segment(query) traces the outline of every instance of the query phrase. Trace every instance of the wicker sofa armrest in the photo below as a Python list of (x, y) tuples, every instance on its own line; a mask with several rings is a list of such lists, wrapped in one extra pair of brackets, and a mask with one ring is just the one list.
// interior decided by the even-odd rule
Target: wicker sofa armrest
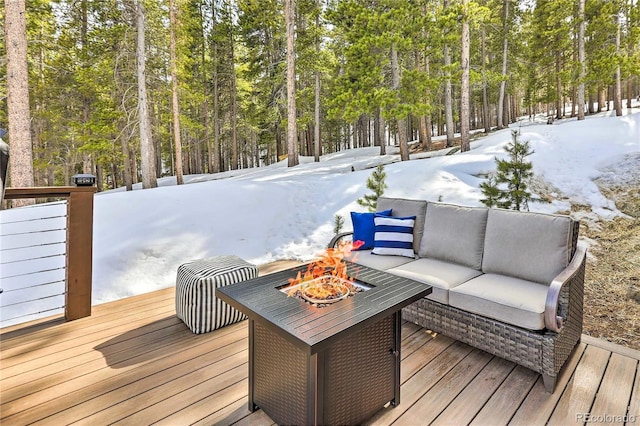
[(347, 231), (349, 232), (344, 232), (336, 234), (330, 241), (328, 245), (328, 248), (336, 248), (337, 244), (341, 239), (350, 235), (353, 235), (353, 231)]
[(568, 306), (561, 306), (564, 304), (568, 304), (570, 299), (568, 295), (572, 290), (573, 286), (580, 286), (580, 295), (582, 295), (584, 285), (584, 270), (586, 259), (586, 247), (578, 245), (572, 260), (566, 268), (559, 274), (555, 278), (552, 282), (547, 293), (544, 316), (545, 326), (548, 330), (558, 332), (562, 329), (567, 316)]

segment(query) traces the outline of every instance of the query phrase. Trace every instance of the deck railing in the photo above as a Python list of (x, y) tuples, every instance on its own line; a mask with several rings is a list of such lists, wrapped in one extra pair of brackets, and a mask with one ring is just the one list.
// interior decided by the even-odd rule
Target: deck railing
[(84, 187), (48, 187), (26, 188), (6, 188), (4, 198), (8, 200), (15, 199), (62, 198), (67, 199), (67, 209), (65, 277), (65, 301), (64, 314), (67, 321), (91, 316), (92, 272), (93, 213), (94, 194), (98, 188), (91, 186)]

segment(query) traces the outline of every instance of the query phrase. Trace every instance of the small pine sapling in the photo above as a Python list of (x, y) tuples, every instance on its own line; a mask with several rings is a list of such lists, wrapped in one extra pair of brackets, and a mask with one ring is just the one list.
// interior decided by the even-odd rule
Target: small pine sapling
[(362, 206), (367, 207), (370, 212), (376, 212), (378, 198), (382, 196), (387, 186), (385, 182), (386, 174), (384, 171), (384, 167), (382, 164), (379, 164), (368, 179), (367, 178), (366, 187), (374, 192), (371, 194), (366, 194), (356, 201)]
[(343, 227), (345, 223), (345, 220), (343, 216), (336, 214), (334, 217), (334, 226), (333, 230), (336, 235), (342, 232)]
[(499, 189), (495, 173), (491, 173), (488, 177), (487, 181), (481, 183), (480, 186), (481, 191), (485, 198), (482, 198), (480, 201), (485, 205), (490, 208), (498, 206), (501, 201), (502, 197), (502, 191)]
[(497, 169), (495, 174), (489, 177), (488, 181), (482, 183), (480, 187), (485, 198), (480, 201), (489, 207), (496, 206), (515, 210), (528, 209), (528, 202), (534, 199), (528, 189), (528, 185), (533, 175), (531, 163), (526, 161), (526, 158), (534, 152), (530, 147), (528, 141), (522, 142), (518, 141), (519, 131), (513, 130), (512, 135), (513, 140), (504, 148), (509, 155), (508, 159), (502, 160), (496, 158)]

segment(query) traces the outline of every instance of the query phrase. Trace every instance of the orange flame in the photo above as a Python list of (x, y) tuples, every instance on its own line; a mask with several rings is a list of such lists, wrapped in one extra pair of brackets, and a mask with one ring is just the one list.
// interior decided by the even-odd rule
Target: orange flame
[[(354, 280), (347, 274), (347, 265), (344, 261), (344, 257), (350, 254), (352, 250), (356, 250), (365, 243), (358, 240), (351, 243), (347, 242), (339, 243), (337, 247), (327, 249), (320, 257), (317, 261), (310, 263), (304, 273), (298, 272), (297, 277), (289, 280), (289, 286), (294, 286), (322, 277), (333, 277), (349, 281)], [(331, 291), (338, 291), (338, 289), (331, 290), (331, 286), (323, 285), (317, 287), (318, 291), (317, 298), (322, 299), (331, 295)]]

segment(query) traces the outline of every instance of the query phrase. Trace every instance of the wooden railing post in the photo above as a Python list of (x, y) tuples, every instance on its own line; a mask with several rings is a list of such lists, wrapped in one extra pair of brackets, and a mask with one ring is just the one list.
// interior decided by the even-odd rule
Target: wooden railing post
[(67, 198), (66, 265), (65, 272), (66, 284), (65, 317), (67, 321), (91, 316), (92, 274), (93, 213), (94, 195), (98, 188), (91, 186), (80, 186), (76, 187), (48, 187), (26, 188), (6, 188), (5, 199), (38, 198)]
[[(92, 274), (93, 210), (95, 187), (84, 187), (72, 189), (67, 204), (67, 245), (66, 268), (66, 292), (65, 317), (66, 321), (91, 316)], [(88, 189), (88, 191), (79, 189)]]

